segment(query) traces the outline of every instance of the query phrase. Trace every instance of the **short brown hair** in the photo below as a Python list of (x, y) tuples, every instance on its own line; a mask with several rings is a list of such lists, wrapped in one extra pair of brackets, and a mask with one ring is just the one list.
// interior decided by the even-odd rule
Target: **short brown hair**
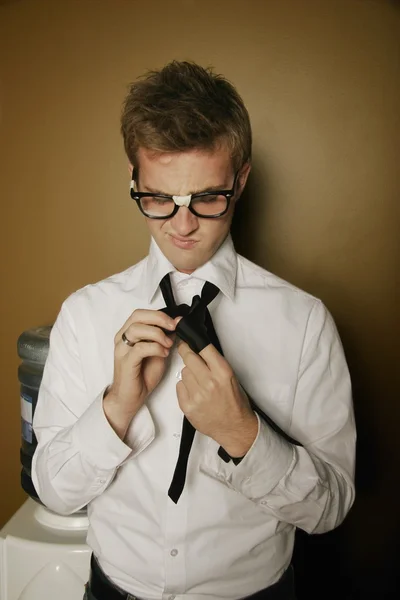
[(204, 68), (194, 63), (185, 61), (173, 61), (160, 70), (151, 71), (131, 85), (123, 106), (121, 121), (121, 132), (123, 136), (125, 151), (132, 165), (136, 166), (136, 154), (140, 147), (161, 152), (180, 152), (196, 149), (212, 150), (220, 144), (226, 144), (231, 154), (234, 170), (238, 169), (251, 159), (252, 136), (249, 115), (240, 96), (232, 84), (221, 75), (214, 74), (211, 68)]

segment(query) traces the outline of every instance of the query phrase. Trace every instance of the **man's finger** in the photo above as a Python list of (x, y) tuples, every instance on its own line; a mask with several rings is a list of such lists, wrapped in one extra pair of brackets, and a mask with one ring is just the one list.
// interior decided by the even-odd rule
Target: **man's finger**
[(181, 409), (182, 411), (184, 406), (187, 406), (190, 397), (188, 391), (183, 382), (184, 381), (179, 381), (176, 386), (176, 390), (177, 394), (178, 402)]
[(161, 311), (146, 309), (136, 309), (130, 316), (124, 324), (117, 334), (115, 339), (118, 340), (121, 338), (123, 332), (125, 332), (132, 324), (139, 323), (151, 326), (156, 326), (168, 332), (174, 332), (179, 318), (173, 319)]
[(203, 360), (206, 364), (210, 370), (222, 369), (226, 369), (227, 364), (226, 360), (215, 347), (213, 344), (209, 344), (198, 354)]
[(188, 368), (193, 374), (199, 385), (206, 379), (210, 377), (210, 370), (205, 362), (202, 357), (191, 350), (189, 346), (186, 342), (180, 342), (178, 346), (178, 351), (183, 361)]
[(192, 397), (199, 387), (199, 383), (194, 372), (190, 370), (190, 367), (185, 367), (181, 372), (182, 377), (181, 381), (184, 385), (190, 397)]

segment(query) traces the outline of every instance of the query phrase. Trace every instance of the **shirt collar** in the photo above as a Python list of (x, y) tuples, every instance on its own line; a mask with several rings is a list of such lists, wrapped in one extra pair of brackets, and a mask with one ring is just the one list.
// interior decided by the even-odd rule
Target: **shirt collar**
[[(194, 271), (189, 277), (195, 277), (204, 281), (209, 281), (216, 285), (221, 291), (226, 296), (232, 301), (234, 297), (237, 269), (237, 256), (230, 233), (228, 235), (221, 246), (208, 262)], [(145, 263), (144, 282), (144, 289), (143, 291), (147, 298), (150, 303), (159, 287), (160, 280), (168, 273), (176, 272), (175, 268), (162, 252), (153, 238), (151, 238), (149, 253)]]

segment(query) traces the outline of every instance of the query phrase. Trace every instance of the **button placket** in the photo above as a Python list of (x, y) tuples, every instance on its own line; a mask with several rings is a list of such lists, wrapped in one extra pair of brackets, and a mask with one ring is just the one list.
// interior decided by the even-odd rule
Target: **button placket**
[(187, 496), (184, 494), (181, 498), (179, 504), (175, 505), (168, 497), (167, 502), (165, 540), (165, 584), (163, 598), (169, 600), (170, 596), (174, 597), (178, 594), (184, 592), (186, 579), (186, 570), (185, 551), (187, 520)]

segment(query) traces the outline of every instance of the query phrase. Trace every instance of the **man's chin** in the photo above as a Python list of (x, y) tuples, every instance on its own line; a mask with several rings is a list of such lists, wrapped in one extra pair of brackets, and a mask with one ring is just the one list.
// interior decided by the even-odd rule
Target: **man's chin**
[(187, 263), (177, 262), (176, 261), (172, 263), (177, 270), (178, 271), (184, 273), (189, 274), (193, 273), (200, 265), (200, 264)]
[(160, 249), (166, 257), (178, 271), (189, 274), (204, 264), (208, 259), (196, 244), (196, 246), (192, 248), (184, 249), (179, 248), (170, 242), (166, 242), (166, 240), (159, 240), (164, 242), (159, 244)]
[(199, 258), (195, 259), (188, 256), (184, 261), (181, 256), (177, 255), (177, 253), (172, 253), (172, 255), (168, 257), (170, 261), (178, 271), (186, 273), (191, 273), (195, 270), (200, 267), (202, 263)]

